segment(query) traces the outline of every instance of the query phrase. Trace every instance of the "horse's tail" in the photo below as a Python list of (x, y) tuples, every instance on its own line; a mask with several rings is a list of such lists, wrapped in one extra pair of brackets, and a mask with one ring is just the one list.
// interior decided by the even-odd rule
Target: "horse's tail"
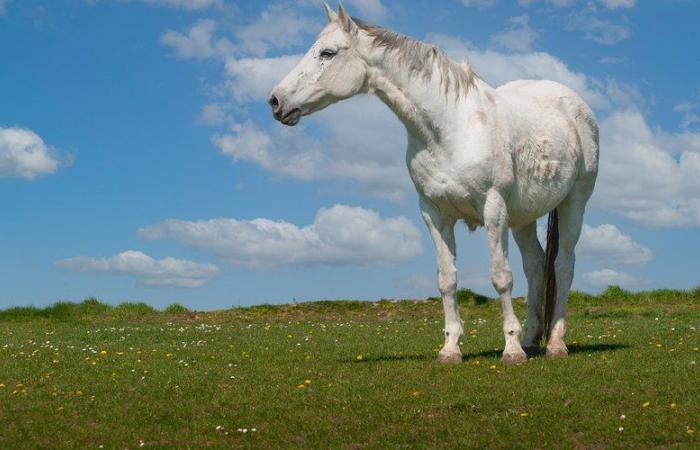
[(544, 270), (544, 328), (545, 342), (549, 340), (551, 330), (553, 314), (556, 301), (556, 293), (557, 289), (556, 285), (555, 260), (557, 256), (559, 245), (558, 214), (557, 208), (550, 212), (548, 217), (547, 236)]

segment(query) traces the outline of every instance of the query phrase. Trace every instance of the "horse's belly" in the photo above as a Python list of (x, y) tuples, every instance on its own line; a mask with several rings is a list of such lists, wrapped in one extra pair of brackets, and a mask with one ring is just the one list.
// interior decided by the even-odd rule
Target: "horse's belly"
[(563, 152), (557, 156), (541, 158), (522, 164), (516, 168), (516, 177), (512, 192), (509, 198), (509, 212), (510, 224), (515, 227), (527, 224), (551, 211), (567, 196), (576, 180), (577, 176), (577, 169), (576, 158), (567, 157)]

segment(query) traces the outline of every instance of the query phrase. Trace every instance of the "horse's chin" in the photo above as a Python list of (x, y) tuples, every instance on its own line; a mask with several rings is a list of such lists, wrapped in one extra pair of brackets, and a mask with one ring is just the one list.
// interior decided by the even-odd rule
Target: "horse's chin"
[(282, 118), (280, 121), (284, 125), (292, 127), (297, 125), (300, 121), (302, 114), (301, 110), (297, 108), (293, 110)]

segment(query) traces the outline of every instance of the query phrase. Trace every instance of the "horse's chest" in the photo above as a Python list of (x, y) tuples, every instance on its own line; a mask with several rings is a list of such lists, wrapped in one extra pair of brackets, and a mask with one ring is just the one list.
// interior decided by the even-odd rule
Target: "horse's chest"
[(477, 222), (481, 221), (475, 205), (475, 199), (479, 197), (477, 189), (467, 182), (455, 172), (455, 164), (448, 160), (441, 160), (435, 157), (427, 150), (408, 155), (407, 162), (410, 176), (418, 192), (423, 196), (429, 199), (442, 211), (454, 217), (469, 219)]

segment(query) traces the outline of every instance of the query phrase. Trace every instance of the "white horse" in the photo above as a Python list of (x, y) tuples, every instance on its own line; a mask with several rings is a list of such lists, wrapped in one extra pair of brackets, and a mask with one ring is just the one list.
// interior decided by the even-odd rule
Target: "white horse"
[[(594, 187), (598, 166), (598, 128), (592, 111), (576, 93), (561, 84), (549, 81), (519, 80), (494, 89), (478, 77), (467, 64), (456, 64), (436, 47), (349, 17), (341, 4), (337, 13), (324, 4), (329, 23), (296, 67), (275, 87), (269, 100), (275, 118), (286, 125), (295, 126), (302, 117), (360, 93), (375, 93), (404, 123), (408, 136), (406, 163), (419, 197), (421, 212), (436, 246), (438, 284), (445, 312), (445, 343), (437, 359), (443, 362), (462, 362), (459, 344), (464, 329), (455, 298), (456, 282), (454, 223), (462, 219), (471, 230), (484, 225), (490, 250), (490, 276), (502, 304), (505, 347), (502, 360), (507, 363), (525, 362), (528, 354), (540, 351), (540, 341), (545, 334), (547, 357), (567, 356), (565, 310), (574, 270), (574, 249), (580, 234), (585, 207)], [(521, 326), (512, 308), (512, 273), (507, 260), (509, 227), (521, 251), (528, 284), (528, 312), (525, 338), (520, 343)], [(536, 219), (550, 212), (546, 256), (537, 238)]]

